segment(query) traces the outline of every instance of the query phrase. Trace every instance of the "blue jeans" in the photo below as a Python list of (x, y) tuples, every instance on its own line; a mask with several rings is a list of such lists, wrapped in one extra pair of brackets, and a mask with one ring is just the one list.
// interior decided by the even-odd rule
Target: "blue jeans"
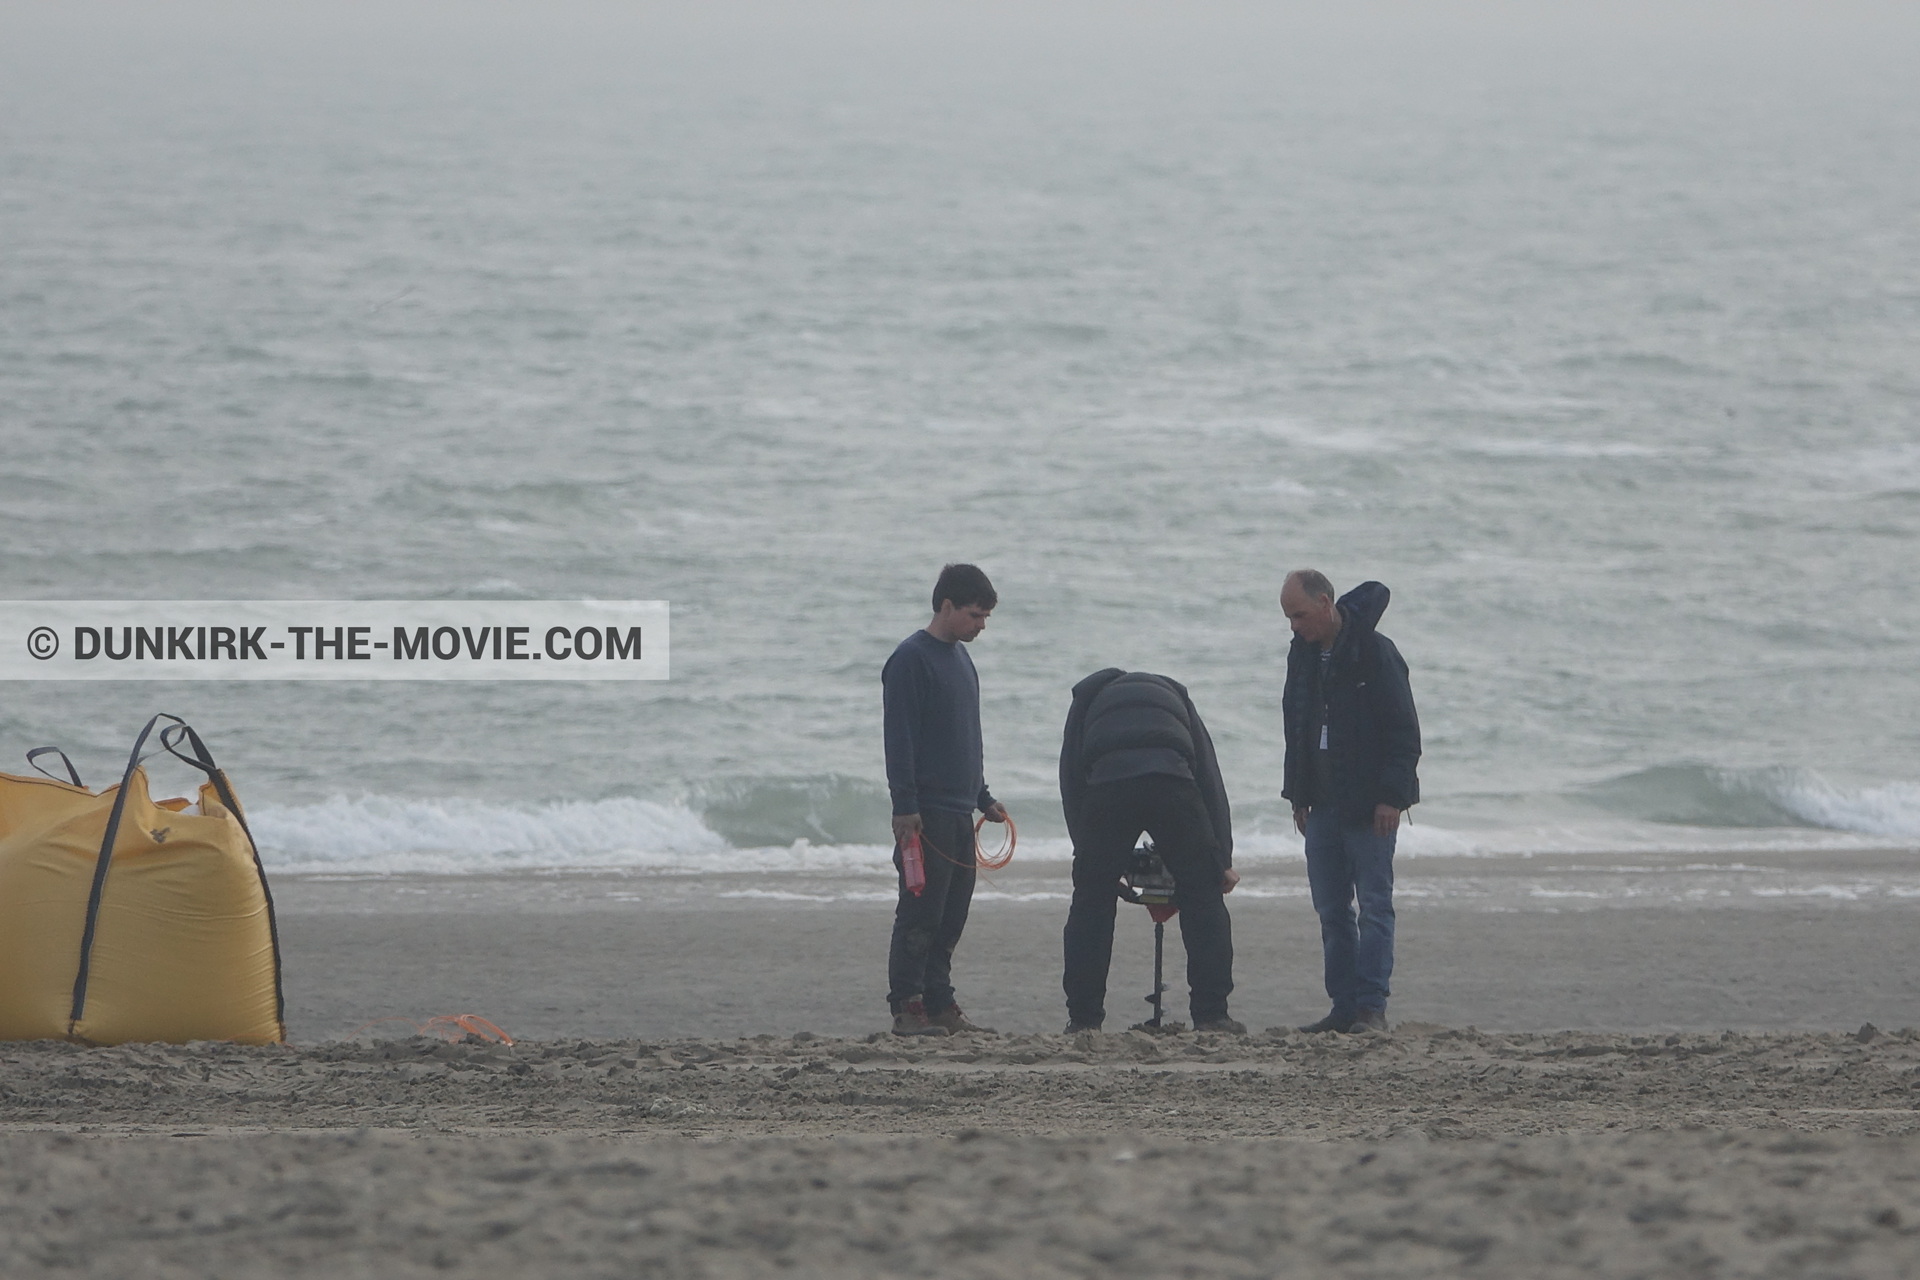
[(1395, 835), (1376, 836), (1370, 822), (1357, 824), (1343, 820), (1335, 808), (1315, 806), (1308, 814), (1305, 829), (1305, 852), (1313, 906), (1321, 921), (1326, 989), (1336, 1014), (1349, 1017), (1360, 1009), (1385, 1009), (1393, 965), (1395, 915), (1392, 897)]

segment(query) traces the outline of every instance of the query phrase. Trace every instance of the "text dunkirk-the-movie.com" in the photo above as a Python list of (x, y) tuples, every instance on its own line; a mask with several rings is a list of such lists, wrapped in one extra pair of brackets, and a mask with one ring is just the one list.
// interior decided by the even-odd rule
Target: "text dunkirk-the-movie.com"
[(669, 607), (666, 601), (20, 601), (0, 602), (0, 680), (588, 680), (664, 680), (669, 678)]

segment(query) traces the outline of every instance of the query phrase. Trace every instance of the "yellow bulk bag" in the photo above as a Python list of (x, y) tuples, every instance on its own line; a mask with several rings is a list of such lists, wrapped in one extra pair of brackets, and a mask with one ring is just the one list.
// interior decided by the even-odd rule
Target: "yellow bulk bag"
[[(231, 785), (194, 731), (175, 716), (156, 716), (140, 734), (121, 783), (95, 796), (77, 784), (0, 774), (0, 1040), (63, 1038), (99, 1044), (210, 1039), (269, 1044), (285, 1040), (277, 930), (265, 874)], [(159, 736), (162, 747), (208, 774), (194, 813), (190, 801), (152, 801), (140, 759), (149, 735), (162, 720), (173, 721)]]

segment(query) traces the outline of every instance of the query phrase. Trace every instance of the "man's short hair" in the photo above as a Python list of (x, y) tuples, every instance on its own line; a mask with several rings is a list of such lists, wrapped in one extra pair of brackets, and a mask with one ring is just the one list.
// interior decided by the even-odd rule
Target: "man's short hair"
[(1336, 595), (1333, 585), (1325, 575), (1317, 570), (1308, 568), (1295, 570), (1289, 575), (1310, 598), (1334, 599)]
[(932, 595), (933, 610), (938, 614), (943, 600), (951, 600), (957, 609), (976, 606), (991, 610), (997, 603), (997, 595), (987, 576), (977, 566), (970, 564), (946, 564), (939, 576)]

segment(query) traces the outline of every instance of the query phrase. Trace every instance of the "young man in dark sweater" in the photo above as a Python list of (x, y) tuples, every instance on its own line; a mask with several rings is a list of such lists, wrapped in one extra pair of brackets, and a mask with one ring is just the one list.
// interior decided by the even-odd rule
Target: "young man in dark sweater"
[[(973, 812), (977, 807), (990, 822), (1005, 822), (1007, 814), (985, 786), (977, 675), (964, 645), (979, 636), (998, 600), (988, 577), (974, 565), (950, 564), (943, 568), (931, 598), (935, 612), (930, 623), (901, 642), (882, 669), (886, 773), (892, 800), (895, 867), (902, 875), (889, 956), (889, 996), (895, 1035), (935, 1035), (977, 1030), (954, 1001), (950, 962), (967, 920), (976, 877)], [(918, 894), (908, 891), (903, 869), (903, 848), (916, 835), (921, 845), (926, 885)]]

